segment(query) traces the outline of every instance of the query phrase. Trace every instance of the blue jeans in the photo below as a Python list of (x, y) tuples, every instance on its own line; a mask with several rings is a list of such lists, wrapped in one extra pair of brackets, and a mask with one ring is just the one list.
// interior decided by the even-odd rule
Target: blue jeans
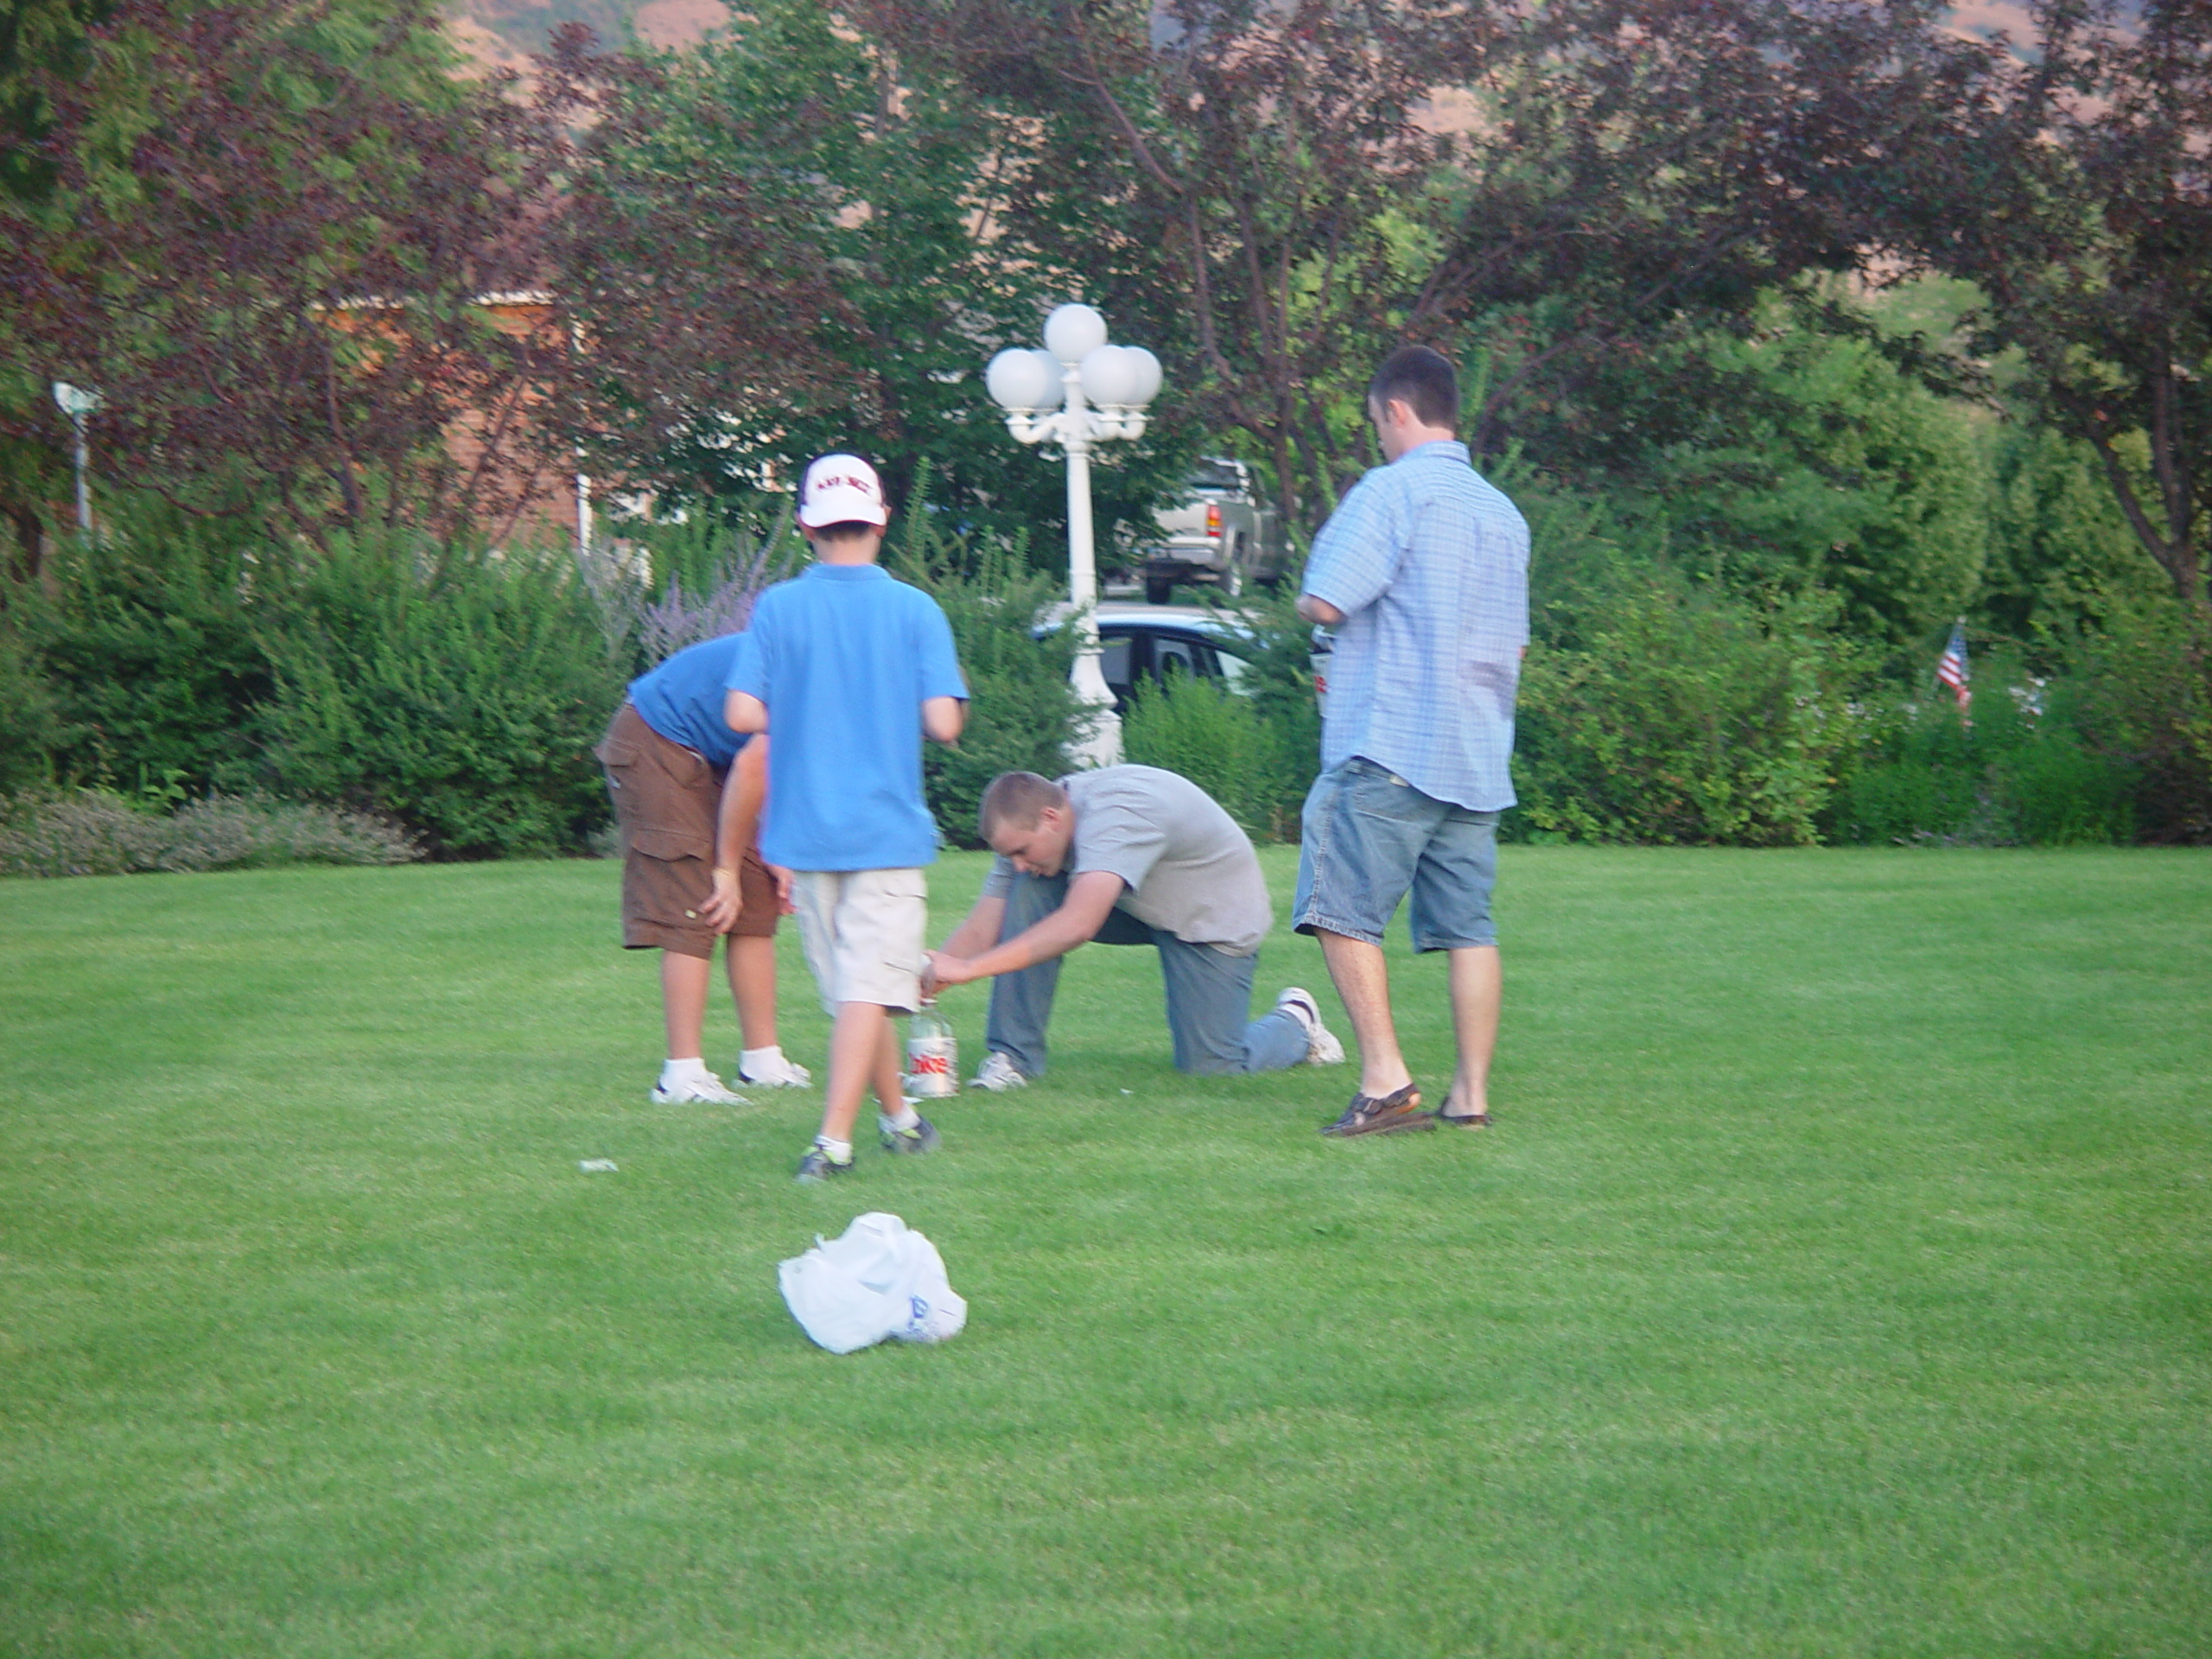
[[(1118, 907), (1110, 912), (1091, 942), (1112, 944), (1151, 944), (1159, 950), (1165, 983), (1166, 1006), (1177, 1070), (1196, 1075), (1243, 1074), (1284, 1069), (1305, 1059), (1308, 1045), (1304, 1026), (1289, 1012), (1279, 1009), (1247, 1022), (1257, 956), (1236, 957), (1179, 939), (1168, 931), (1152, 928)], [(987, 1047), (1005, 1054), (1025, 1077), (1039, 1077), (1046, 1070), (1048, 1047), (1046, 1036), (1062, 960), (1058, 958), (999, 976), (992, 982), (987, 1031)], [(1058, 908), (1065, 899), (1068, 876), (1037, 877), (1016, 874), (1008, 899), (1000, 942), (1015, 936)]]
[(1489, 906), (1496, 873), (1497, 812), (1475, 810), (1429, 797), (1372, 761), (1356, 756), (1322, 773), (1312, 785), (1303, 810), (1300, 870), (1293, 913), (1296, 931), (1324, 931), (1378, 945), (1401, 900), (1411, 891), (1410, 931), (1416, 950), (1427, 951), (1496, 945), (1497, 936)]

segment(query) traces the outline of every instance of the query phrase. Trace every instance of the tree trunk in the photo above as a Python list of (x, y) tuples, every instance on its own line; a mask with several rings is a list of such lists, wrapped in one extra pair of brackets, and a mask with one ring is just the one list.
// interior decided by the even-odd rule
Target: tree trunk
[(2181, 601), (2201, 616), (2212, 620), (2212, 588), (2209, 588), (2202, 556), (2190, 531), (2187, 501), (2168, 517), (2171, 534), (2161, 534), (2145, 510), (2126, 467), (2106, 435), (2092, 424), (2088, 435), (2103, 465), (2111, 488), (2139, 543), (2169, 575)]
[(44, 575), (45, 531), (44, 521), (35, 509), (25, 505), (10, 504), (4, 511), (14, 527), (21, 554), (22, 575), (27, 581), (40, 582)]

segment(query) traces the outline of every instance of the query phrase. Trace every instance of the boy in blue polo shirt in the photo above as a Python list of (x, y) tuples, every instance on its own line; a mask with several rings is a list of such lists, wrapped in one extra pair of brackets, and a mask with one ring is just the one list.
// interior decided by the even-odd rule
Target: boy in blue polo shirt
[(736, 1070), (739, 1081), (766, 1086), (804, 1086), (809, 1073), (784, 1058), (777, 1040), (774, 937), (780, 908), (777, 889), (753, 843), (765, 784), (767, 740), (750, 741), (729, 730), (724, 717), (725, 682), (741, 637), (733, 633), (690, 646), (634, 681), (598, 749), (616, 810), (623, 849), (622, 925), (626, 949), (659, 949), (668, 1058), (652, 1097), (658, 1103), (740, 1103), (702, 1058), (703, 1020), (716, 938), (728, 934), (727, 966), (745, 1043)]
[(967, 696), (949, 624), (936, 602), (876, 564), (888, 518), (880, 479), (868, 463), (850, 454), (826, 454), (808, 467), (797, 515), (818, 563), (761, 595), (729, 675), (727, 721), (738, 733), (773, 732), (761, 855), (789, 887), (810, 965), (834, 1020), (822, 1128), (797, 1173), (800, 1181), (819, 1181), (852, 1170), (852, 1134), (862, 1095), (872, 1084), (879, 1103), (880, 1141), (888, 1152), (924, 1153), (937, 1144), (937, 1131), (904, 1101), (892, 1014), (918, 1007), (926, 919), (926, 866), (935, 861), (938, 834), (922, 795), (921, 737), (951, 744), (962, 731)]

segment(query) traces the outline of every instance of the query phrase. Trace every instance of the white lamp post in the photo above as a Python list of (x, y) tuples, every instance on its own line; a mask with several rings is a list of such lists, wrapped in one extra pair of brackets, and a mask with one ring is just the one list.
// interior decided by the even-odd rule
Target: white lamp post
[(74, 430), (75, 493), (79, 531), (89, 532), (92, 526), (87, 481), (87, 419), (101, 405), (99, 393), (56, 380), (51, 387), (56, 404), (71, 421)]
[(1090, 306), (1071, 302), (1054, 309), (1045, 326), (1046, 350), (1012, 349), (998, 353), (988, 367), (987, 384), (992, 397), (1006, 410), (1008, 430), (1021, 442), (1059, 442), (1066, 459), (1071, 596), (1078, 632), (1078, 651), (1071, 677), (1079, 696), (1091, 709), (1089, 734), (1077, 753), (1090, 766), (1115, 765), (1121, 758), (1120, 723), (1103, 672), (1094, 608), (1097, 595), (1089, 466), (1091, 446), (1101, 440), (1141, 437), (1146, 427), (1145, 408), (1160, 389), (1161, 370), (1156, 357), (1143, 348), (1109, 345), (1104, 317)]

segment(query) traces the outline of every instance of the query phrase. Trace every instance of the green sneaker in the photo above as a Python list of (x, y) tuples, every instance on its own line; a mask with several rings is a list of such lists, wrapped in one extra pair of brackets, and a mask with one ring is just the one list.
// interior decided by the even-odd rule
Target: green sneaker
[(854, 1172), (854, 1160), (849, 1158), (842, 1161), (833, 1160), (826, 1150), (818, 1145), (810, 1148), (799, 1165), (795, 1179), (801, 1184), (817, 1184), (835, 1177), (848, 1175)]
[(916, 1124), (910, 1128), (896, 1129), (879, 1124), (881, 1144), (885, 1151), (893, 1154), (917, 1154), (934, 1150), (939, 1144), (940, 1135), (930, 1121), (918, 1116)]

